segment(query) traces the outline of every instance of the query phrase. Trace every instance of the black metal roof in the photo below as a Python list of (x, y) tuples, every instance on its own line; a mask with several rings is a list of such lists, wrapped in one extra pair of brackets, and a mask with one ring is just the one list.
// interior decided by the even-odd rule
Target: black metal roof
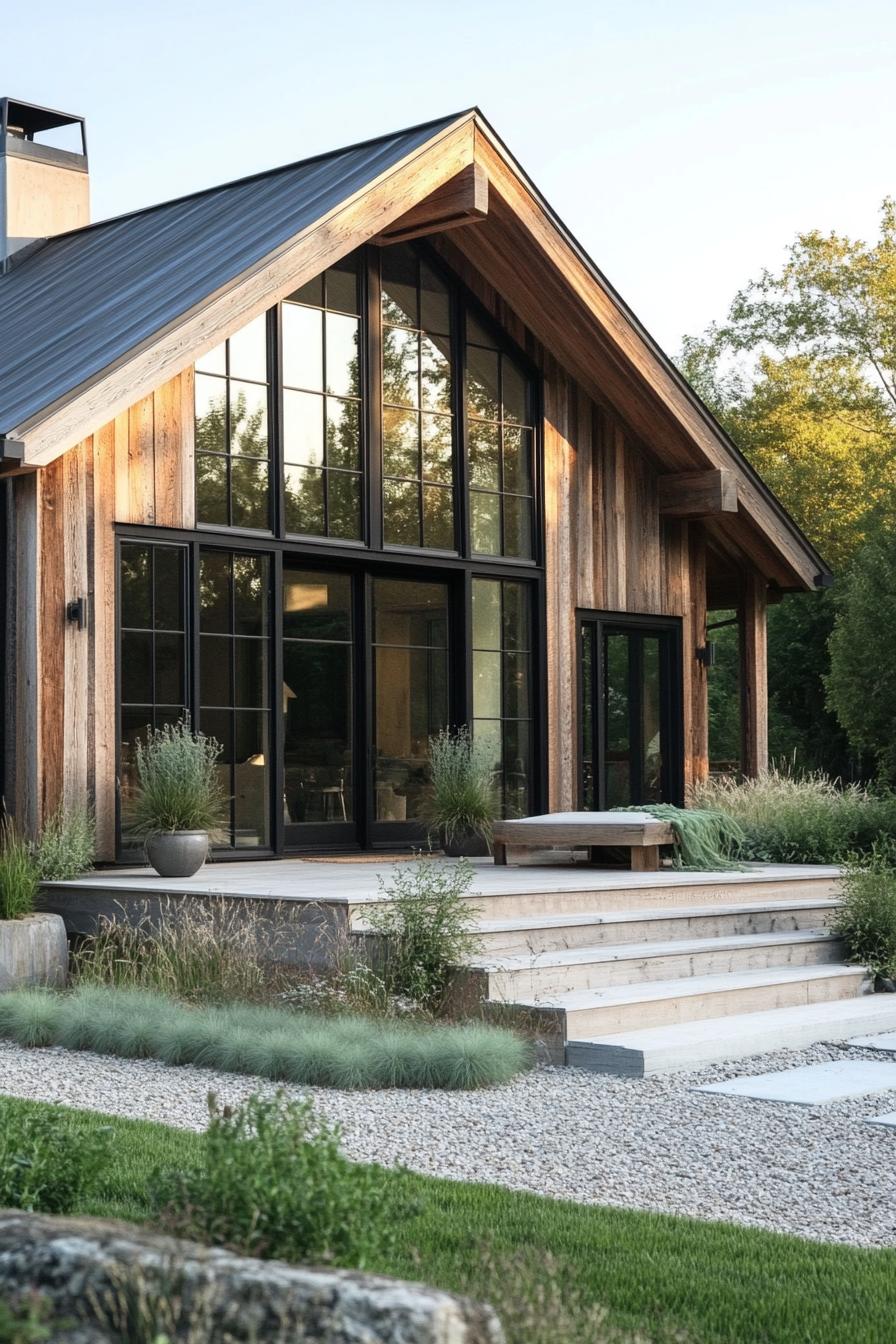
[(239, 276), (464, 115), (458, 114), (82, 228), (46, 241), (17, 261), (0, 279), (0, 434), (12, 432), (98, 374)]

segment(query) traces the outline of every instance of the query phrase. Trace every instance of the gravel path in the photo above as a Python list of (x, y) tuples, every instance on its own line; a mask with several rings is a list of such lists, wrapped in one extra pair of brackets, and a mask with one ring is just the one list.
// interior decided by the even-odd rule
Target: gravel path
[[(308, 1091), (324, 1115), (342, 1124), (345, 1149), (353, 1158), (405, 1165), (420, 1172), (462, 1180), (483, 1181), (581, 1202), (696, 1216), (793, 1233), (816, 1239), (867, 1246), (896, 1246), (896, 1132), (861, 1124), (862, 1119), (896, 1109), (894, 1091), (814, 1108), (693, 1093), (695, 1083), (842, 1058), (882, 1059), (877, 1052), (818, 1045), (807, 1050), (777, 1053), (690, 1073), (641, 1080), (608, 1078), (578, 1070), (544, 1068), (502, 1088), (479, 1093)], [(0, 1092), (196, 1129), (206, 1126), (206, 1094), (213, 1088), (223, 1101), (236, 1102), (254, 1090), (274, 1091), (270, 1083), (188, 1067), (172, 1069), (153, 1061), (129, 1061), (55, 1049), (29, 1050), (0, 1041)]]

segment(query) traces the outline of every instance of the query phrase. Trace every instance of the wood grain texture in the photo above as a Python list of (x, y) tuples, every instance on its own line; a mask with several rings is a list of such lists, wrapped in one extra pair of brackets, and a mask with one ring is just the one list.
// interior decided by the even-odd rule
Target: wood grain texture
[(737, 480), (732, 470), (720, 468), (701, 472), (681, 473), (674, 475), (661, 475), (658, 480), (659, 504), (661, 513), (669, 517), (703, 518), (716, 514), (736, 513), (738, 508)]
[(64, 684), (63, 706), (64, 726), (62, 800), (66, 807), (86, 806), (91, 800), (88, 796), (88, 733), (91, 717), (88, 706), (91, 614), (89, 599), (87, 464), (93, 453), (93, 438), (79, 444), (61, 459), (63, 470), (63, 513), (64, 545), (63, 566), (64, 584), (63, 605), (80, 598), (87, 599), (88, 627), (80, 630), (77, 623), (64, 620), (63, 629)]
[(65, 459), (59, 459), (39, 476), (39, 504), (40, 526), (38, 572), (38, 653), (37, 664), (39, 683), (39, 800), (37, 824), (58, 806), (63, 796), (66, 732), (65, 707), (65, 645), (66, 631), (65, 608), (65, 550), (66, 538), (65, 515)]
[(742, 753), (742, 769), (747, 776), (755, 776), (768, 767), (767, 647), (767, 593), (765, 581), (758, 575), (753, 573), (746, 576), (741, 616), (741, 635)]
[(486, 217), (488, 212), (488, 177), (481, 165), (472, 162), (453, 178), (397, 220), (372, 241), (380, 245), (389, 245), (478, 222)]

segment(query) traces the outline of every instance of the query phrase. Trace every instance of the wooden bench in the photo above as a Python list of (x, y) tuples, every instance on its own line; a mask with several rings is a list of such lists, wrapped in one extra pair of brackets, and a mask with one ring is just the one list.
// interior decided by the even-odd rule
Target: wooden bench
[(660, 846), (674, 844), (675, 836), (671, 826), (644, 813), (604, 812), (572, 812), (551, 814), (520, 819), (495, 821), (493, 828), (494, 863), (503, 865), (507, 864), (507, 847), (588, 847), (592, 863), (598, 860), (598, 849), (608, 847), (629, 848), (631, 856), (631, 870), (647, 872), (658, 871), (660, 864)]

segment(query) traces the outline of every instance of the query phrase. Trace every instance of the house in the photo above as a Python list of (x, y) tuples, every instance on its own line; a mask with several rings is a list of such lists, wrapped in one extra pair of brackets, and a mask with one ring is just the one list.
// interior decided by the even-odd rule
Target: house
[[(555, 214), (480, 112), (472, 110), (91, 225), (84, 120), (7, 98), (0, 102), (0, 477), (3, 499), (4, 803), (30, 831), (61, 802), (95, 801), (101, 859), (125, 858), (133, 744), (144, 730), (184, 715), (221, 742), (231, 813), (225, 853), (252, 857), (310, 849), (392, 848), (418, 840), (430, 734), (467, 720), (490, 749), (507, 815), (683, 799), (687, 785), (707, 774), (708, 611), (736, 610), (741, 627), (742, 769), (754, 773), (766, 758), (766, 605), (783, 594), (829, 583), (824, 562)], [(64, 127), (78, 138), (74, 150), (46, 142)]]

